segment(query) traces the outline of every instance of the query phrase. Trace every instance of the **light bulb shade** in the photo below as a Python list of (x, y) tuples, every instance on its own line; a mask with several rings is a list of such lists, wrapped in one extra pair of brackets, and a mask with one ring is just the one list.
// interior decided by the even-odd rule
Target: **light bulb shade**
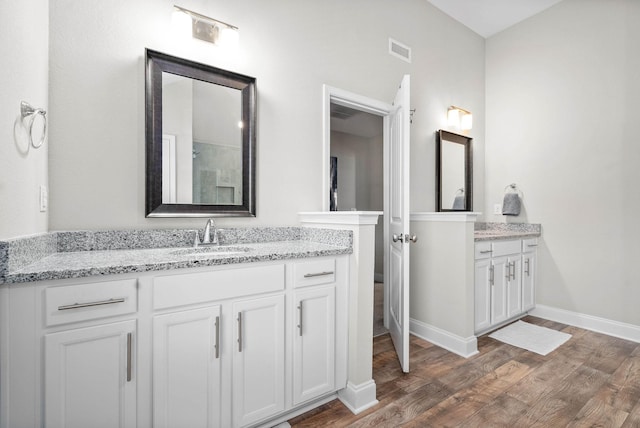
[(181, 39), (185, 39), (191, 36), (192, 28), (192, 20), (190, 15), (179, 9), (174, 8), (172, 15), (172, 20), (171, 25), (173, 33), (176, 37)]
[(239, 33), (237, 28), (230, 27), (226, 27), (222, 26), (219, 31), (217, 44), (222, 47), (227, 48), (234, 48), (238, 46), (239, 37)]
[(448, 126), (454, 127), (458, 127), (460, 123), (460, 111), (456, 108), (449, 108), (448, 111), (447, 116), (447, 120)]
[(472, 114), (470, 113), (463, 113), (460, 120), (460, 129), (463, 130), (468, 130), (472, 129)]

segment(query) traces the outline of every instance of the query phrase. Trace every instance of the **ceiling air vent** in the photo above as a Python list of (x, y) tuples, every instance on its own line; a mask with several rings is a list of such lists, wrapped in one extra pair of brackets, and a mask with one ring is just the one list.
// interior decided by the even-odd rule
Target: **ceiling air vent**
[(411, 49), (410, 47), (399, 42), (389, 37), (389, 53), (394, 56), (395, 56), (407, 62), (411, 63)]

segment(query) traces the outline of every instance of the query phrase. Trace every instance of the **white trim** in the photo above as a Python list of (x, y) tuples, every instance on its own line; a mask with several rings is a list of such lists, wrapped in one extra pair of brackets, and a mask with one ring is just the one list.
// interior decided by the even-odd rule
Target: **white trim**
[(256, 426), (259, 428), (271, 428), (286, 427), (285, 423), (289, 420), (312, 410), (337, 398), (337, 393), (333, 393), (329, 395), (311, 402), (303, 406), (295, 408), (265, 422), (260, 423)]
[(410, 215), (411, 221), (430, 221), (453, 222), (476, 222), (478, 217), (483, 213), (477, 212), (415, 212)]
[(615, 337), (631, 341), (640, 343), (640, 326), (616, 321), (562, 309), (541, 305), (537, 305), (534, 309), (528, 312), (530, 315), (582, 328)]
[(343, 404), (354, 414), (358, 414), (365, 410), (378, 404), (378, 400), (376, 398), (376, 385), (373, 380), (369, 380), (361, 384), (356, 385), (351, 382), (348, 382), (346, 387), (338, 392), (338, 397)]
[(327, 211), (325, 212), (304, 212), (298, 213), (299, 217), (301, 223), (330, 224), (364, 225), (376, 225), (378, 222), (378, 218), (384, 214), (380, 211)]
[(415, 319), (410, 319), (410, 330), (411, 334), (452, 352), (465, 358), (478, 354), (477, 343), (477, 338), (474, 336), (464, 338), (434, 326), (428, 324)]

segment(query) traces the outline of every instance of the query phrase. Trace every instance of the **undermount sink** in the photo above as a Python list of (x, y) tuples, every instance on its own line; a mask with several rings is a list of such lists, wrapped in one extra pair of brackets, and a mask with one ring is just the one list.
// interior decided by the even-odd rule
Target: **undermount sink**
[(209, 247), (203, 247), (185, 248), (177, 250), (171, 252), (172, 255), (187, 255), (185, 256), (194, 255), (221, 255), (230, 255), (246, 253), (250, 250), (248, 247), (228, 246), (211, 246)]

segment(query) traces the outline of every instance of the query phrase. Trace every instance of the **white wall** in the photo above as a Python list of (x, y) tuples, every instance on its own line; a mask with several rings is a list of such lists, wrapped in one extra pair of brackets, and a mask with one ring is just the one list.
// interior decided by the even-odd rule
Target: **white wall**
[[(38, 150), (29, 147), (25, 127), (19, 122), (21, 101), (25, 101), (36, 107), (48, 109), (47, 77), (48, 71), (48, 16), (49, 2), (45, 0), (34, 0), (30, 1), (0, 1), (0, 56), (2, 63), (0, 72), (0, 239), (4, 239), (44, 232), (48, 226), (48, 212), (41, 213), (39, 203), (39, 185), (48, 185), (47, 174), (47, 163), (48, 141)], [(41, 117), (34, 125), (34, 139), (37, 144), (41, 134)]]
[[(52, 112), (50, 169), (51, 191), (50, 229), (186, 227), (202, 226), (200, 219), (144, 219), (144, 48), (146, 47), (256, 77), (258, 92), (257, 174), (257, 219), (221, 219), (220, 226), (296, 225), (298, 211), (319, 211), (322, 206), (322, 84), (326, 84), (380, 100), (392, 101), (403, 74), (412, 74), (412, 106), (417, 110), (412, 128), (412, 209), (425, 212), (434, 208), (434, 132), (445, 124), (446, 107), (453, 104), (472, 110), (478, 125), (472, 132), (477, 149), (482, 150), (484, 129), (484, 40), (423, 0), (367, 0), (307, 2), (287, 0), (229, 2), (221, 0), (184, 0), (179, 5), (239, 26), (240, 32), (239, 50), (231, 55), (199, 40), (178, 41), (170, 35), (172, 3), (153, 0), (82, 0), (55, 0), (51, 12), (51, 37), (50, 108)], [(388, 54), (388, 36), (413, 47), (412, 65)], [(482, 177), (483, 157), (476, 155), (476, 177)], [(482, 180), (478, 178), (477, 202), (482, 203)]]
[[(637, 125), (640, 121), (640, 3), (636, 0), (565, 0), (547, 11), (487, 40), (486, 202), (484, 211), (491, 213), (492, 204), (501, 202), (504, 187), (515, 181), (524, 193), (524, 209), (522, 215), (509, 221), (542, 223), (543, 243), (540, 252), (537, 303), (589, 315), (640, 325), (640, 274), (637, 267), (640, 256), (640, 223), (637, 218), (640, 207), (638, 184), (640, 180), (640, 149)], [(502, 221), (501, 217), (490, 215), (490, 219)]]

